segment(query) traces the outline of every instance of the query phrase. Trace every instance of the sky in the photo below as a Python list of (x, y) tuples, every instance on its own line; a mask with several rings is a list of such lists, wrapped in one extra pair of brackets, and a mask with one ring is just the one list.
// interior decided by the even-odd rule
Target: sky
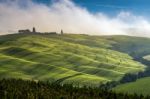
[(150, 9), (150, 0), (0, 0), (0, 35), (17, 32), (18, 29), (32, 29), (33, 26), (36, 27), (37, 31), (43, 32), (47, 32), (52, 31), (60, 32), (62, 28), (64, 32), (69, 33), (87, 34), (92, 35), (124, 35), (139, 36), (150, 37), (150, 13), (149, 15)]
[[(150, 11), (150, 0), (72, 0), (75, 4), (80, 5), (82, 7), (86, 7), (89, 11), (97, 13), (95, 12), (101, 12), (105, 13), (109, 15), (113, 15), (119, 13), (121, 11), (129, 11), (135, 14), (141, 14), (147, 17), (149, 17), (150, 14), (147, 12)], [(40, 3), (47, 4), (51, 3), (52, 0), (34, 0), (34, 2)]]

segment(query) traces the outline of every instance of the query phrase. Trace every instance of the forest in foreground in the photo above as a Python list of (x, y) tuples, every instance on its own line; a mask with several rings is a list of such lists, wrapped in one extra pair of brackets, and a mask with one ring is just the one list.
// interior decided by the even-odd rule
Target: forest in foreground
[(76, 87), (71, 84), (62, 84), (55, 82), (46, 82), (40, 81), (38, 82), (29, 80), (13, 79), (3, 79), (1, 80), (0, 81), (0, 98), (3, 99), (150, 99), (150, 96), (146, 96), (134, 94), (116, 93), (110, 90), (107, 90), (96, 87), (85, 87), (87, 86), (80, 87), (76, 86)]

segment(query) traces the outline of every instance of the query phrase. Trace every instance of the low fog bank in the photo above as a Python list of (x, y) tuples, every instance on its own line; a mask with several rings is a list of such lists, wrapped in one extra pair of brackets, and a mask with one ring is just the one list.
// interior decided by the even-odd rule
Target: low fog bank
[(44, 32), (54, 31), (59, 32), (63, 28), (64, 32), (71, 33), (78, 33), (94, 35), (120, 35), (141, 36), (146, 36), (146, 37), (150, 36), (150, 22), (147, 20), (142, 16), (138, 16), (133, 14), (129, 12), (125, 12), (123, 11), (119, 13), (115, 17), (111, 17), (105, 14), (100, 12), (94, 13), (94, 14), (90, 12), (85, 8), (79, 6), (74, 3), (73, 1), (69, 0), (53, 0), (53, 3), (48, 6), (44, 5), (45, 4), (40, 4), (33, 2), (30, 0), (8, 0), (0, 3), (0, 33), (1, 35), (9, 33), (13, 33), (17, 32), (18, 29), (31, 29), (33, 26), (36, 27), (37, 31)]

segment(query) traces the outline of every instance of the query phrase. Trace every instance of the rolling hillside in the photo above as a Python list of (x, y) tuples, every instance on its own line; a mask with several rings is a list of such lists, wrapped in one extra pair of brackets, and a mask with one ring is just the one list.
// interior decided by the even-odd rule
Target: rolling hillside
[[(144, 44), (145, 42), (144, 38), (131, 37), (123, 36), (95, 36), (67, 34), (62, 35), (50, 34), (13, 34), (11, 35), (0, 36), (0, 78), (18, 78), (36, 80), (44, 80), (57, 81), (63, 83), (74, 83), (84, 85), (99, 85), (100, 83), (104, 83), (110, 81), (118, 80), (122, 78), (124, 74), (129, 73), (136, 73), (140, 71), (145, 71), (146, 66), (132, 59), (135, 55), (132, 53), (136, 51), (132, 47), (136, 48), (137, 53), (141, 57), (146, 50), (148, 55), (150, 46), (145, 44), (141, 47), (138, 47), (142, 45), (137, 43), (139, 41), (143, 40)], [(150, 39), (147, 39), (146, 42), (150, 42)], [(133, 43), (129, 43), (130, 40)], [(128, 43), (127, 41), (128, 38)]]

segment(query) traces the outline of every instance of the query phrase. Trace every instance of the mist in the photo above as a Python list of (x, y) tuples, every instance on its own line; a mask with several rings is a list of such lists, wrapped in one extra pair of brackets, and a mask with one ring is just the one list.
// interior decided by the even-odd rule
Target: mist
[(86, 34), (93, 35), (124, 35), (139, 36), (143, 36), (150, 37), (150, 23), (147, 19), (142, 16), (135, 15), (129, 11), (122, 11), (116, 15), (112, 17), (106, 14), (101, 12), (93, 13), (89, 11), (85, 8), (77, 5), (71, 0), (54, 0), (52, 4), (46, 5), (33, 2), (30, 0), (8, 0), (5, 2), (1, 2), (0, 5), (0, 35), (11, 33), (15, 33), (20, 29), (31, 29), (32, 27), (36, 27), (37, 31), (44, 32), (54, 32), (52, 31), (60, 32), (61, 28), (66, 33)]

